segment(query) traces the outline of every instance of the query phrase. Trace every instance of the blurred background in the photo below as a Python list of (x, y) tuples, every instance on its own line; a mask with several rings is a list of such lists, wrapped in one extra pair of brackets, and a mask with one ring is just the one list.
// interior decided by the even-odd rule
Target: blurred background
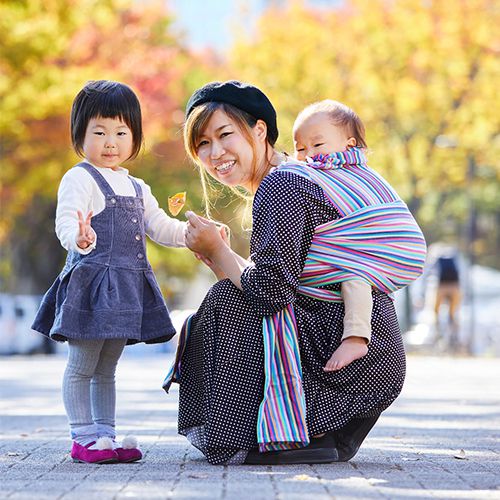
[[(295, 116), (307, 103), (326, 98), (341, 100), (356, 110), (366, 124), (371, 166), (384, 175), (403, 197), (423, 229), (431, 249), (426, 273), (415, 285), (396, 294), (396, 305), (408, 350), (469, 355), (500, 355), (500, 105), (500, 3), (496, 0), (304, 0), (300, 1), (162, 0), (3, 0), (0, 4), (0, 353), (52, 352), (56, 347), (28, 329), (40, 299), (58, 274), (66, 256), (53, 231), (58, 183), (65, 171), (78, 161), (69, 140), (69, 114), (73, 97), (89, 79), (111, 79), (126, 82), (138, 93), (143, 109), (146, 143), (142, 154), (126, 167), (150, 184), (161, 206), (166, 208), (168, 195), (187, 190), (187, 208), (200, 212), (203, 208), (197, 170), (185, 157), (182, 142), (183, 110), (191, 92), (208, 81), (234, 78), (249, 81), (263, 89), (277, 109), (280, 132), (279, 149), (292, 152), (291, 129)], [(171, 250), (149, 243), (148, 254), (178, 327), (188, 311), (197, 308), (212, 279), (187, 250)], [(249, 232), (242, 223), (243, 207), (229, 192), (219, 189), (213, 217), (230, 224), (233, 247), (247, 256)]]

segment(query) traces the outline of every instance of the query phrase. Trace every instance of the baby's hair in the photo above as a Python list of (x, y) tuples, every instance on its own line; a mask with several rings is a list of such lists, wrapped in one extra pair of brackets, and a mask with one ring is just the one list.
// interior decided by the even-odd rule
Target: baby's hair
[(320, 113), (326, 113), (334, 125), (343, 128), (347, 135), (356, 139), (356, 146), (362, 148), (367, 148), (365, 133), (365, 128), (359, 116), (349, 107), (335, 100), (327, 99), (309, 105), (300, 112), (295, 121), (293, 129), (294, 134), (299, 127), (311, 116)]
[(84, 156), (83, 145), (88, 124), (91, 119), (99, 117), (104, 118), (119, 118), (129, 127), (132, 133), (133, 142), (132, 153), (129, 159), (137, 158), (143, 143), (142, 120), (140, 103), (137, 97), (130, 87), (122, 83), (106, 80), (88, 81), (74, 99), (71, 112), (71, 135), (73, 147), (79, 156)]

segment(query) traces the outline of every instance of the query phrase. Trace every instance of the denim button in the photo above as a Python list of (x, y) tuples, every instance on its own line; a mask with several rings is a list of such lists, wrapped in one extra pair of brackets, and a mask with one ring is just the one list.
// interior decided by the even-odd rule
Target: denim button
[(111, 200), (110, 200), (112, 204), (115, 204), (116, 203), (116, 199), (115, 198), (111, 198)]
[(137, 223), (138, 221), (137, 217), (134, 217), (131, 219), (133, 223)]
[(128, 205), (133, 205), (133, 201), (131, 200), (130, 199), (128, 203), (130, 204)]
[(144, 255), (142, 253), (138, 253), (137, 256), (138, 259), (143, 259)]
[(135, 237), (136, 240), (139, 241), (141, 240), (141, 236), (138, 234), (136, 234)]

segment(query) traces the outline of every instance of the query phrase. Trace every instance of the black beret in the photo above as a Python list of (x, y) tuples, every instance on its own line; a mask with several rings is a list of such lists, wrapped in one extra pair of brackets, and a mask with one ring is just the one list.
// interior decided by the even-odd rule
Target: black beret
[(275, 143), (278, 137), (278, 133), (276, 112), (270, 101), (264, 93), (255, 86), (235, 80), (223, 82), (215, 81), (207, 84), (194, 92), (187, 103), (186, 110), (186, 117), (188, 117), (195, 107), (208, 102), (220, 102), (230, 104), (246, 112), (255, 118), (263, 120), (267, 124), (268, 138), (271, 144)]

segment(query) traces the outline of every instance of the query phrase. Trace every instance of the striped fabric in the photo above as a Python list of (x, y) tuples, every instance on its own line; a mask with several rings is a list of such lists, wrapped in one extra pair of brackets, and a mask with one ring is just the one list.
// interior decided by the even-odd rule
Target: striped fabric
[(307, 163), (298, 162), (282, 164), (278, 169), (297, 173), (320, 185), (331, 203), (337, 208), (342, 216), (346, 216), (361, 209), (371, 206), (401, 201), (394, 189), (376, 172), (367, 166), (363, 150), (359, 148), (353, 148), (345, 152), (334, 153), (330, 155), (318, 155), (312, 160)]
[(356, 278), (367, 281), (376, 288), (389, 294), (407, 285), (422, 273), (426, 252), (425, 241), (417, 224), (402, 201), (380, 205), (367, 207), (340, 219), (329, 222), (316, 228), (315, 233), (300, 281), (300, 293), (320, 299), (335, 294), (340, 302), (340, 292), (332, 292), (316, 288)]
[[(282, 164), (280, 171), (292, 172), (305, 177), (320, 185), (331, 203), (339, 210), (343, 217), (317, 227), (312, 242), (300, 280), (299, 293), (321, 300), (341, 302), (340, 292), (326, 290), (321, 287), (352, 279), (362, 279), (388, 294), (407, 285), (422, 273), (426, 254), (426, 245), (422, 232), (406, 206), (382, 177), (368, 167), (362, 150), (354, 148), (347, 152), (318, 157), (306, 164)], [(265, 371), (266, 379), (264, 397), (260, 407), (257, 434), (260, 451), (267, 451), (305, 446), (309, 443), (305, 415), (305, 403), (300, 375), (301, 371), (298, 335), (292, 304), (273, 316), (264, 318), (263, 329), (266, 362)]]
[[(257, 434), (260, 452), (295, 448), (307, 445), (309, 441), (306, 420), (305, 397), (303, 393), (301, 364), (295, 361), (300, 359), (300, 353), (296, 337), (297, 327), (293, 307), (290, 305), (279, 313), (272, 316), (265, 316), (263, 322), (263, 331), (266, 379), (265, 377), (264, 397), (259, 409)], [(266, 374), (275, 374), (271, 378)]]

